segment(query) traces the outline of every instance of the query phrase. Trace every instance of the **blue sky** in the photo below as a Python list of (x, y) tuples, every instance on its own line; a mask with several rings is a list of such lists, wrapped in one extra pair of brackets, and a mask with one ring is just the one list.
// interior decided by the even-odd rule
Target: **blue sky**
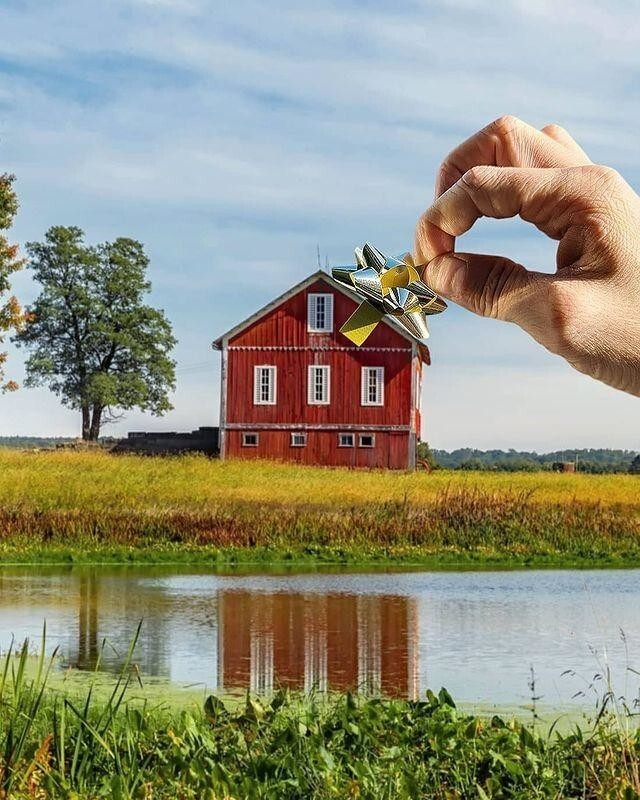
[[(17, 174), (21, 209), (14, 231), (19, 242), (40, 239), (51, 224), (79, 224), (92, 242), (124, 235), (143, 240), (151, 258), (152, 302), (166, 310), (177, 334), (178, 386), (173, 411), (162, 420), (132, 412), (113, 429), (186, 429), (218, 422), (219, 355), (210, 350), (211, 340), (316, 268), (316, 244), (330, 264), (351, 263), (353, 247), (369, 239), (388, 253), (410, 248), (415, 220), (431, 198), (439, 160), (460, 140), (502, 113), (515, 114), (537, 126), (556, 121), (571, 131), (594, 159), (617, 167), (637, 190), (640, 186), (640, 25), (635, 2), (579, 2), (446, 0), (436, 3), (344, 0), (339, 2), (207, 2), (203, 0), (58, 0), (54, 3), (5, 0), (0, 7), (0, 168)], [(508, 324), (484, 320), (455, 308), (431, 322), (433, 366), (424, 375), (424, 436), (436, 447), (478, 446), (538, 449), (601, 446), (640, 448), (637, 401), (581, 376)], [(46, 390), (25, 390), (0, 397), (0, 433), (76, 435), (79, 420)], [(502, 253), (538, 269), (553, 269), (555, 245), (518, 221), (482, 223), (464, 239), (464, 249)], [(26, 302), (35, 294), (27, 271), (15, 279), (14, 288)], [(11, 376), (22, 379), (22, 353), (11, 348)]]

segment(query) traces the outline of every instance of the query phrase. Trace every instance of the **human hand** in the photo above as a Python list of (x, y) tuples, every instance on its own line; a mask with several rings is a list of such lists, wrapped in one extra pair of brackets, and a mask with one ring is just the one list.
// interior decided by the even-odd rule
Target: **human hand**
[[(511, 116), (495, 121), (453, 150), (442, 164), (437, 180), (435, 201), (420, 218), (416, 231), (416, 264), (425, 264), (424, 279), (435, 291), (477, 314), (515, 323), (553, 353), (560, 355), (578, 370), (619, 389), (640, 396), (640, 198), (614, 169), (593, 164), (568, 133), (554, 124), (539, 131)], [(533, 271), (504, 257), (454, 252), (455, 238), (469, 230), (480, 217), (507, 218), (518, 215), (558, 242), (555, 275)]]

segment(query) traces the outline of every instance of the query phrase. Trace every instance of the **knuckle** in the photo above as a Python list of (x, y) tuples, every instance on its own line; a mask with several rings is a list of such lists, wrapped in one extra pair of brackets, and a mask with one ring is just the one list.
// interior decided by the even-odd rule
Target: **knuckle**
[(415, 231), (415, 235), (416, 241), (422, 241), (428, 239), (434, 228), (441, 219), (441, 215), (437, 207), (432, 206), (431, 208), (421, 214), (416, 224)]
[(479, 190), (485, 187), (495, 173), (495, 167), (483, 165), (479, 165), (471, 168), (464, 173), (461, 180), (467, 187), (473, 190)]
[(447, 157), (440, 166), (438, 176), (438, 185), (449, 187), (458, 181), (463, 173), (461, 169), (454, 164), (450, 157)]
[(427, 213), (425, 210), (418, 218), (415, 228), (415, 234), (418, 238), (425, 230), (427, 226), (428, 219), (427, 218)]
[(446, 252), (452, 249), (453, 244), (450, 235), (446, 233), (447, 221), (436, 203), (419, 217), (415, 230), (415, 249), (416, 257), (420, 263), (427, 263), (439, 253)]
[(615, 231), (615, 223), (612, 215), (608, 209), (597, 209), (591, 213), (589, 218), (588, 233), (587, 235), (590, 240), (593, 247), (597, 247), (608, 240)]
[(553, 138), (562, 138), (569, 135), (565, 128), (560, 125), (556, 123), (550, 123), (543, 128), (543, 131), (549, 135)]
[(619, 186), (621, 179), (620, 174), (613, 168), (603, 165), (588, 165), (583, 168), (585, 173), (595, 184), (599, 189), (608, 192), (615, 190)]
[(494, 265), (487, 277), (480, 300), (484, 315), (496, 318), (507, 318), (510, 304), (517, 280), (522, 270), (520, 265), (504, 257), (500, 257), (495, 260)]
[(512, 135), (525, 124), (518, 118), (512, 115), (502, 115), (496, 119), (488, 126), (491, 131), (501, 137), (506, 138)]
[(591, 243), (597, 245), (607, 242), (615, 243), (622, 237), (628, 225), (629, 212), (628, 195), (625, 190), (625, 183), (619, 173), (611, 167), (600, 165), (591, 165), (581, 168), (581, 181), (576, 185), (583, 197), (583, 210), (581, 215), (586, 225), (587, 234)]

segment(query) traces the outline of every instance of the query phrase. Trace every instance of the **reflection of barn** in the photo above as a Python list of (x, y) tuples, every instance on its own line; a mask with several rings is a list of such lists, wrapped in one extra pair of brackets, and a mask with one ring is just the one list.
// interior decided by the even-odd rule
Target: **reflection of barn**
[(242, 591), (230, 591), (218, 595), (218, 689), (268, 692), (278, 687), (325, 691), (355, 689), (388, 695), (415, 698), (418, 692), (417, 615), (415, 601), (411, 598), (386, 596), (261, 594)]

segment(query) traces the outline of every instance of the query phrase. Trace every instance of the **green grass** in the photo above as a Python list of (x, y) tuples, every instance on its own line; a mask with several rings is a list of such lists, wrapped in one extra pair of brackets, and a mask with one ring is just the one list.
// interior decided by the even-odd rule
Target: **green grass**
[(0, 681), (0, 797), (72, 799), (201, 798), (208, 800), (243, 800), (250, 797), (294, 800), (439, 798), (443, 800), (529, 798), (639, 798), (640, 736), (628, 709), (606, 694), (593, 720), (567, 729), (538, 725), (533, 714), (528, 722), (498, 716), (488, 717), (461, 712), (446, 691), (428, 692), (420, 702), (340, 695), (327, 697), (279, 692), (269, 698), (248, 697), (230, 703), (212, 695), (201, 703), (160, 702), (155, 694), (145, 699), (130, 658), (135, 641), (119, 676), (97, 689), (90, 674), (82, 691), (51, 686), (51, 665), (41, 656), (34, 662), (26, 646), (5, 658)]
[(204, 563), (225, 566), (243, 563), (281, 563), (412, 564), (438, 568), (472, 568), (486, 566), (640, 566), (640, 476), (437, 472), (433, 474), (313, 468), (263, 462), (221, 462), (200, 457), (150, 458), (92, 453), (23, 453), (0, 450), (0, 560), (5, 563), (109, 562)]

